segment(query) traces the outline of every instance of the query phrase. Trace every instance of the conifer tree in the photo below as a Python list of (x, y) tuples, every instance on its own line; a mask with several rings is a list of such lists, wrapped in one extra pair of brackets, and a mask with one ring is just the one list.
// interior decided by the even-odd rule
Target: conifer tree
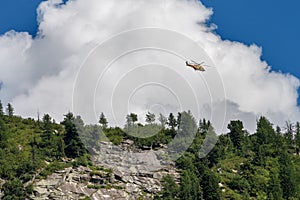
[(201, 184), (203, 192), (203, 198), (206, 200), (217, 200), (221, 199), (220, 196), (220, 190), (218, 184), (218, 179), (216, 175), (207, 168), (205, 168), (203, 177), (202, 178)]
[(284, 136), (287, 146), (288, 146), (292, 147), (294, 142), (293, 138), (294, 139), (293, 131), (294, 133), (293, 128), (293, 124), (291, 122), (287, 121), (286, 122), (286, 126), (285, 124), (286, 133), (285, 131)]
[(10, 103), (9, 104), (8, 102), (6, 111), (8, 116), (12, 117), (14, 113), (14, 109)]
[(26, 193), (23, 186), (22, 182), (18, 178), (14, 178), (14, 179), (6, 181), (4, 185), (2, 186), (2, 190), (4, 194), (2, 197), (3, 200), (21, 200), (26, 199)]
[(8, 145), (5, 144), (7, 144), (6, 139), (7, 141), (7, 134), (5, 130), (5, 124), (3, 119), (4, 113), (3, 114), (3, 109), (2, 104), (0, 99), (0, 148), (4, 148)]
[(275, 155), (277, 156), (281, 154), (282, 148), (284, 144), (284, 138), (282, 136), (281, 132), (281, 128), (278, 126), (276, 127), (275, 136), (273, 140), (272, 147), (274, 152), (274, 156)]
[(3, 108), (3, 106), (1, 100), (0, 101), (0, 117), (4, 115)]
[(148, 113), (146, 115), (146, 122), (150, 124), (154, 123), (155, 119), (155, 114), (154, 113), (150, 113), (148, 110)]
[(167, 118), (162, 114), (160, 112), (159, 118), (158, 119), (162, 128), (164, 129), (167, 122)]
[(299, 154), (300, 150), (300, 123), (298, 122), (296, 122), (295, 129), (296, 129), (295, 132), (295, 141), (296, 149), (296, 153)]
[(170, 113), (168, 119), (168, 124), (171, 128), (173, 131), (177, 125), (177, 122), (173, 114), (174, 113)]
[(70, 113), (70, 112), (66, 114), (64, 119), (62, 123), (65, 127), (64, 144), (65, 142), (65, 153), (67, 157), (75, 158), (84, 155), (86, 152), (86, 150), (80, 138), (75, 125), (74, 121), (75, 119), (72, 113)]
[(282, 191), (280, 183), (279, 175), (277, 169), (271, 169), (270, 174), (270, 179), (268, 183), (268, 195), (269, 199), (276, 200), (282, 200)]
[(43, 134), (42, 136), (45, 141), (43, 142), (50, 142), (53, 130), (52, 129), (52, 123), (51, 118), (49, 114), (45, 114), (42, 119), (43, 123), (42, 130), (43, 128)]
[(257, 141), (258, 145), (267, 144), (268, 144), (272, 143), (275, 135), (275, 132), (273, 128), (271, 123), (264, 117), (262, 116), (257, 123), (257, 129), (256, 133), (257, 137)]
[(134, 124), (138, 119), (137, 114), (133, 113), (131, 113), (127, 115), (126, 118), (126, 126), (129, 127), (133, 125), (134, 125)]
[(177, 198), (178, 196), (179, 188), (175, 182), (172, 176), (168, 174), (162, 178), (162, 188), (163, 186), (162, 194), (160, 199), (167, 200), (173, 200)]
[(191, 181), (187, 170), (184, 170), (182, 174), (181, 173), (181, 177), (180, 184), (181, 182), (180, 193), (180, 197), (181, 199), (185, 199), (187, 200), (192, 199), (191, 193), (192, 187), (192, 183)]
[(178, 112), (177, 118), (176, 122), (177, 120), (177, 128), (181, 127), (180, 126), (181, 120), (181, 114), (182, 113)]
[(238, 150), (242, 151), (242, 147), (244, 139), (244, 135), (243, 124), (240, 120), (235, 120), (237, 121), (231, 121), (229, 125), (228, 126), (229, 131), (230, 129), (229, 136), (230, 138), (233, 143), (233, 144)]
[(99, 118), (99, 122), (101, 126), (101, 128), (106, 129), (107, 127), (108, 122), (103, 112), (102, 111)]
[(278, 161), (279, 161), (280, 168), (278, 169), (280, 170), (279, 173), (280, 182), (284, 199), (288, 199), (293, 198), (296, 192), (296, 187), (295, 172), (294, 167), (289, 154), (288, 154), (286, 150), (281, 153), (281, 154)]

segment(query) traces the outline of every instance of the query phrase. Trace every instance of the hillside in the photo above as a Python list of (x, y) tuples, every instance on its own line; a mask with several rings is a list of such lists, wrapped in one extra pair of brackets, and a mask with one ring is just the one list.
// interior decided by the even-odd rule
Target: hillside
[[(293, 124), (287, 123), (286, 128), (282, 130), (278, 127), (274, 127), (264, 116), (257, 121), (257, 129), (255, 133), (249, 133), (243, 128), (243, 124), (240, 120), (231, 121), (228, 125), (228, 134), (220, 135), (216, 144), (211, 152), (205, 158), (199, 158), (199, 151), (209, 130), (214, 130), (210, 122), (202, 119), (198, 124), (190, 112), (182, 112), (175, 116), (171, 114), (167, 117), (160, 116), (160, 123), (156, 123), (154, 114), (148, 113), (145, 125), (137, 123), (137, 116), (133, 113), (128, 115), (125, 127), (109, 127), (105, 115), (101, 114), (98, 125), (85, 125), (80, 117), (76, 117), (71, 113), (66, 114), (64, 120), (60, 123), (55, 122), (47, 113), (39, 120), (30, 119), (14, 116), (12, 107), (4, 114), (1, 104), (0, 115), (0, 175), (1, 199), (152, 199), (275, 199), (300, 199), (300, 122)], [(162, 158), (171, 148), (167, 146), (172, 140), (179, 147), (188, 137), (181, 137), (176, 139), (176, 135), (186, 130), (194, 130), (195, 127), (196, 132), (191, 145), (177, 160)], [(142, 138), (152, 129), (158, 130), (156, 135)], [(126, 134), (130, 130), (137, 135)]]

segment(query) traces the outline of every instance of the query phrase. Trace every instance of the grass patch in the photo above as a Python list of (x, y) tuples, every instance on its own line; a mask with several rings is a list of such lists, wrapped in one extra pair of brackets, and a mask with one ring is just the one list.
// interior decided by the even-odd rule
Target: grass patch
[(53, 173), (58, 170), (62, 170), (69, 167), (72, 167), (72, 163), (68, 162), (68, 163), (56, 161), (53, 162), (48, 165), (40, 172), (39, 177), (39, 178), (44, 179), (42, 178), (47, 178), (47, 176), (52, 174)]

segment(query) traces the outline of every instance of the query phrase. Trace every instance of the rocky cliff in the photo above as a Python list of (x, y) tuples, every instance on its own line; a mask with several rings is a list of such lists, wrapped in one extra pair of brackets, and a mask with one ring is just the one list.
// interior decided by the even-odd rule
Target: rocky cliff
[(105, 199), (153, 199), (154, 195), (158, 193), (161, 189), (160, 179), (167, 174), (173, 175), (178, 181), (179, 174), (175, 169), (172, 162), (167, 162), (161, 159), (157, 151), (148, 150), (139, 152), (132, 150), (128, 150), (131, 142), (127, 141), (126, 143), (120, 146), (115, 146), (108, 142), (102, 142), (100, 149), (98, 149), (93, 157), (94, 166), (90, 167), (85, 167), (81, 166), (74, 168), (70, 167), (62, 170), (56, 171), (45, 179), (34, 181), (34, 193), (31, 198), (40, 200), (45, 199), (92, 199), (96, 200)]

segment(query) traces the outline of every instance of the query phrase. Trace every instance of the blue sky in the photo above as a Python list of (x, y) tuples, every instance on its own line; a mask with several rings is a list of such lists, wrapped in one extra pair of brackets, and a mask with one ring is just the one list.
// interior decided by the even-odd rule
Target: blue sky
[(36, 32), (37, 25), (36, 18), (36, 9), (39, 4), (42, 1), (38, 0), (11, 0), (9, 1), (3, 1), (1, 2), (0, 13), (0, 34), (2, 34), (10, 30), (23, 31), (27, 31), (33, 34)]
[[(300, 14), (299, 10), (300, 6), (300, 1), (294, 0), (283, 1), (259, 0), (244, 1), (238, 0), (202, 0), (202, 3), (207, 6), (213, 8), (214, 12), (211, 22), (216, 24), (218, 27), (216, 31), (224, 39), (226, 39), (243, 42), (249, 45), (254, 43), (263, 48), (263, 54), (262, 59), (267, 61), (267, 62), (272, 68), (272, 70), (281, 71), (285, 73), (291, 73), (300, 79), (300, 64), (298, 60), (300, 55), (299, 51), (300, 45)], [(300, 105), (300, 98), (298, 98), (298, 105)], [(298, 93), (300, 93), (300, 89), (298, 89)]]
[(280, 70), (284, 72), (290, 72), (300, 78), (300, 66), (298, 60), (299, 56), (300, 38), (300, 22), (299, 24), (300, 14), (299, 10), (300, 6), (300, 1), (295, 0), (281, 1), (277, 1), (265, 0), (261, 1), (257, 0), (246, 1), (236, 0), (227, 0), (223, 1), (219, 0), (203, 0), (204, 5), (208, 6), (213, 8), (214, 12), (211, 22), (215, 23), (219, 27), (216, 31), (224, 39), (228, 39), (242, 42), (248, 44), (252, 44), (254, 43), (263, 48), (263, 55), (262, 59), (267, 61), (269, 65), (271, 65), (273, 70)]
[[(254, 43), (263, 48), (263, 54), (262, 59), (266, 61), (274, 70), (292, 74), (300, 78), (299, 55), (300, 37), (300, 25), (299, 21), (300, 17), (300, 13), (298, 10), (300, 7), (300, 1), (296, 0), (280, 1), (263, 0), (265, 1), (251, 0), (252, 1), (231, 0), (201, 0), (205, 5), (213, 8), (214, 12), (213, 16), (210, 22), (215, 23), (218, 27), (216, 31), (223, 39), (228, 39), (234, 41), (239, 41), (249, 45)], [(22, 31), (26, 31), (35, 36), (37, 26), (36, 15), (36, 9), (41, 0), (11, 0), (1, 2), (0, 13), (0, 35), (10, 30)], [(298, 98), (298, 104), (300, 102)]]

